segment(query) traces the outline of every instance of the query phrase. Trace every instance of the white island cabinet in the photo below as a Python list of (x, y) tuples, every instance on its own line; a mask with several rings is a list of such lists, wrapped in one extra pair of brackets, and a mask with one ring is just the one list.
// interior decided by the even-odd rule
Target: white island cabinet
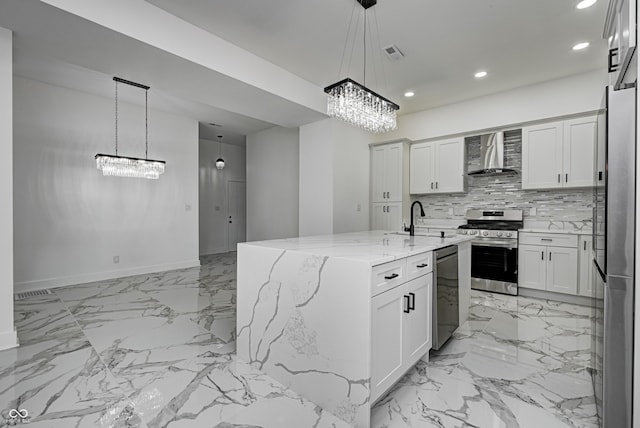
[(238, 245), (237, 288), (237, 350), (238, 356), (313, 402), (355, 427), (370, 427), (370, 406), (431, 348), (431, 326), (433, 282), (433, 250), (465, 242), (471, 239), (462, 235), (444, 239), (422, 236), (412, 237), (376, 231), (245, 243)]

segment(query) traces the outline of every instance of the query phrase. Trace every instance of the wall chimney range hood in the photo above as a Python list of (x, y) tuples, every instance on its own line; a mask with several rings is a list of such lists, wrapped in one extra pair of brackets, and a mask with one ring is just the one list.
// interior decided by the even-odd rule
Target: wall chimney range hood
[(513, 169), (504, 167), (504, 132), (496, 132), (489, 134), (481, 135), (481, 155), (480, 157), (481, 169), (468, 172), (467, 175), (472, 176), (482, 176), (503, 174), (512, 173), (517, 173), (517, 171)]

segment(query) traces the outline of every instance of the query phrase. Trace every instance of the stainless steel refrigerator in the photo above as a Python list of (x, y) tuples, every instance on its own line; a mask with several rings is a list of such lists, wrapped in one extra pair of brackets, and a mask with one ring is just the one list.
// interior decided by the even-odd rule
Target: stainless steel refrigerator
[(595, 158), (593, 225), (594, 266), (596, 279), (593, 312), (592, 348), (593, 376), (596, 401), (602, 426), (606, 428), (631, 428), (632, 420), (634, 290), (635, 229), (636, 125), (636, 86), (628, 88), (615, 90), (611, 87), (606, 88), (602, 107), (599, 112), (597, 130), (598, 134)]

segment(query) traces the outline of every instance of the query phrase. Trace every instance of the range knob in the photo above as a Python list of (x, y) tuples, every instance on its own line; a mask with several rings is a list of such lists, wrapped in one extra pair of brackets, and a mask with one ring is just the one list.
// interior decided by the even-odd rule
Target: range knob
[(460, 230), (460, 234), (466, 235), (467, 234), (467, 230)]
[(506, 237), (511, 237), (512, 236), (512, 232), (506, 232)]
[(478, 232), (476, 230), (472, 230), (470, 231), (469, 232), (470, 235), (474, 235)]
[(497, 237), (500, 237), (504, 234), (500, 231), (498, 231), (496, 234)]
[(489, 232), (487, 231), (482, 231), (482, 236), (486, 236), (485, 237), (489, 235)]

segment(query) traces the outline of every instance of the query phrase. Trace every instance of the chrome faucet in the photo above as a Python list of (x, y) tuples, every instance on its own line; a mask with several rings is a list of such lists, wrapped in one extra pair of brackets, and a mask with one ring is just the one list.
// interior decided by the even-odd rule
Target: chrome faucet
[(413, 213), (415, 204), (418, 204), (420, 208), (420, 215), (425, 218), (425, 213), (422, 205), (421, 202), (416, 200), (412, 203), (410, 211), (411, 218), (411, 222), (409, 228), (405, 227), (404, 229), (405, 233), (407, 230), (410, 234), (410, 236), (414, 236), (415, 234), (414, 217)]

